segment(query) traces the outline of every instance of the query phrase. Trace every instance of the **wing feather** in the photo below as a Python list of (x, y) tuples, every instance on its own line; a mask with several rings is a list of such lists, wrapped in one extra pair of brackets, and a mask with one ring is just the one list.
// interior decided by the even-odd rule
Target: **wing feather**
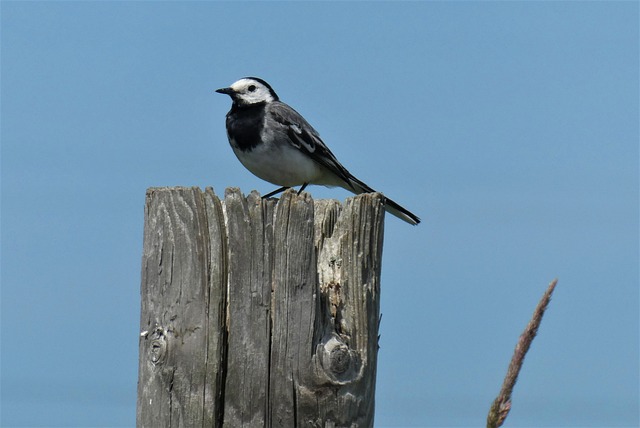
[(307, 155), (313, 160), (343, 180), (349, 187), (353, 188), (352, 181), (355, 177), (341, 164), (321, 139), (317, 131), (296, 111), (285, 103), (277, 101), (269, 104), (269, 112), (276, 121), (286, 127), (291, 144)]
[[(279, 125), (286, 129), (286, 133), (292, 145), (343, 181), (347, 188), (352, 190), (355, 194), (376, 192), (370, 187), (355, 177), (339, 162), (335, 156), (324, 143), (315, 129), (296, 111), (286, 104), (279, 101), (275, 101), (268, 104), (270, 117), (274, 119)], [(420, 219), (414, 214), (390, 199), (385, 197), (386, 209), (392, 214), (414, 225), (420, 223)]]

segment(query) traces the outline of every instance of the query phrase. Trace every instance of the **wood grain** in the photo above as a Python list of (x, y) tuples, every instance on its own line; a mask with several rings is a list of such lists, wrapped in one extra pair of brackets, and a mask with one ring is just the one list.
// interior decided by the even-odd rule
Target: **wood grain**
[(364, 194), (347, 200), (344, 207), (334, 200), (313, 201), (307, 193), (285, 192), (279, 200), (262, 200), (255, 191), (245, 198), (237, 188), (227, 189), (222, 201), (210, 189), (186, 188), (155, 188), (147, 190), (142, 267), (140, 356), (138, 390), (137, 425), (141, 427), (373, 427), (384, 209), (380, 194)]

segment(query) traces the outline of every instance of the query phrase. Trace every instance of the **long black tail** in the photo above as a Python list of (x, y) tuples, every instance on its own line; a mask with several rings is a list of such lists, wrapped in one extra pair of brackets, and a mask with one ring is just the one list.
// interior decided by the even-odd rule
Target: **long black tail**
[[(412, 225), (416, 225), (421, 222), (420, 218), (389, 198), (385, 196), (385, 210), (389, 213)], [(344, 188), (357, 194), (374, 192), (376, 191), (363, 182), (352, 176), (351, 176), (348, 182)]]

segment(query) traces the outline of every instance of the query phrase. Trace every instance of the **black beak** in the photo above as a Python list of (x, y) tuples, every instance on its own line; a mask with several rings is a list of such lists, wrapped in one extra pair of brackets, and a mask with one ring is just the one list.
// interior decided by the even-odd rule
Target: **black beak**
[(229, 88), (225, 88), (217, 89), (215, 92), (223, 94), (231, 95), (235, 93), (234, 92), (233, 89), (228, 87)]

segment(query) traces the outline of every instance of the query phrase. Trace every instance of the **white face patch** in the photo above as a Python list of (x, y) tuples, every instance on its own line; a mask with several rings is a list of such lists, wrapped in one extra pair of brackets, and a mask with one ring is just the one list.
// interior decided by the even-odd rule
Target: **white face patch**
[(231, 89), (233, 89), (235, 93), (235, 99), (241, 104), (246, 105), (264, 102), (268, 103), (274, 101), (274, 99), (269, 88), (260, 82), (252, 79), (245, 78), (237, 81), (231, 85)]

